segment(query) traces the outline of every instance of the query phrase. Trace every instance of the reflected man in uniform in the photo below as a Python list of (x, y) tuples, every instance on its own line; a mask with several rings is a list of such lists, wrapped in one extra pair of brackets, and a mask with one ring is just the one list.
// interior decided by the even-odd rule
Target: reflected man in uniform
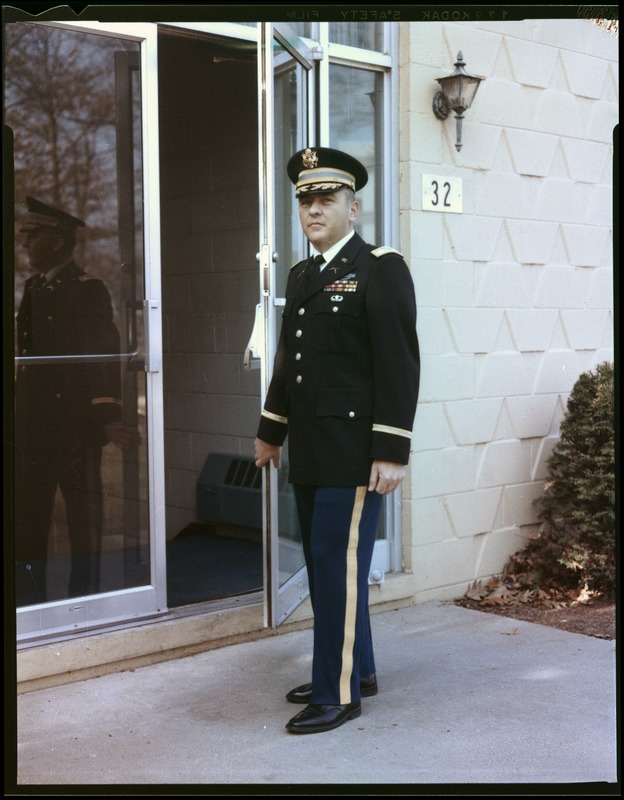
[(138, 432), (122, 425), (120, 361), (120, 339), (114, 321), (110, 295), (103, 282), (84, 271), (73, 259), (77, 230), (86, 224), (64, 211), (29, 197), (27, 201), (28, 217), (21, 230), (31, 266), (37, 273), (27, 281), (17, 315), (17, 347), (20, 358), (16, 376), (15, 432), (16, 485), (15, 544), (17, 567), (17, 604), (22, 605), (45, 602), (49, 599), (46, 587), (48, 543), (56, 493), (59, 488), (65, 503), (71, 558), (67, 597), (98, 593), (103, 516), (101, 463), (103, 446), (110, 442), (125, 450), (138, 442)]

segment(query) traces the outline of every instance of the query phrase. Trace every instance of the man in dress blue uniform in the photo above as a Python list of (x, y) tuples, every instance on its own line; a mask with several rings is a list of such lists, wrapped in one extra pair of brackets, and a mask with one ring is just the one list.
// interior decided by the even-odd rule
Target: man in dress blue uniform
[(382, 500), (402, 483), (408, 458), (419, 387), (420, 361), (416, 325), (416, 303), (412, 278), (403, 257), (394, 248), (370, 246), (353, 230), (359, 207), (355, 194), (369, 180), (365, 166), (345, 152), (320, 147), (303, 149), (291, 158), (286, 169), (296, 188), (301, 226), (312, 247), (314, 257), (292, 266), (288, 280), (283, 320), (273, 373), (255, 441), (256, 466), (281, 466), (281, 448), (288, 434), (289, 478), (294, 487), (314, 615), (312, 682), (298, 686), (286, 695), (288, 701), (307, 705), (285, 725), (290, 733), (312, 733), (330, 730), (361, 714), (361, 697), (378, 693), (368, 606), (368, 579)]
[[(120, 353), (119, 335), (114, 323), (110, 295), (103, 282), (82, 270), (73, 259), (77, 230), (86, 223), (62, 210), (30, 197), (27, 201), (28, 215), (21, 229), (31, 266), (37, 271), (26, 283), (17, 316), (17, 347), (20, 357), (37, 357), (43, 361), (20, 363), (16, 376), (15, 420), (16, 502), (15, 548), (17, 565), (17, 603), (23, 605), (45, 602), (48, 540), (56, 490), (60, 488), (65, 502), (71, 553), (71, 566), (67, 594), (68, 598), (98, 592), (102, 523), (101, 448), (110, 440), (123, 450), (137, 443), (138, 432), (121, 424), (120, 364), (112, 360), (98, 360), (97, 356)], [(73, 361), (57, 356), (91, 356)]]

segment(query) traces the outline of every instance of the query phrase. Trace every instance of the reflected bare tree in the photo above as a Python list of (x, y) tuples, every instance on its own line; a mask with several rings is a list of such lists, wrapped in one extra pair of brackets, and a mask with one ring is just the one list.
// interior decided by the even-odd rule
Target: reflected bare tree
[[(90, 270), (105, 280), (113, 267), (118, 269), (117, 218), (116, 106), (114, 52), (124, 46), (120, 41), (39, 24), (12, 23), (5, 26), (5, 123), (13, 130), (15, 145), (15, 201), (18, 209), (27, 195), (39, 196), (52, 204), (67, 208), (80, 218), (88, 220), (88, 242)], [(18, 253), (18, 271), (27, 268), (22, 255)]]

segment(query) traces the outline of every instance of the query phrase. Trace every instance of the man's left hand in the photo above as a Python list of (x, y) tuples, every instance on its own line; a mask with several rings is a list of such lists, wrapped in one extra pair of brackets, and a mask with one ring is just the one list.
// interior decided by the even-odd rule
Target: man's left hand
[(125, 451), (137, 446), (141, 441), (140, 433), (136, 428), (125, 426), (120, 422), (116, 421), (104, 425), (107, 439), (120, 449)]
[(380, 494), (385, 495), (389, 494), (396, 490), (403, 480), (405, 475), (405, 466), (402, 464), (378, 460), (374, 460), (372, 466), (368, 489), (370, 491), (375, 491)]

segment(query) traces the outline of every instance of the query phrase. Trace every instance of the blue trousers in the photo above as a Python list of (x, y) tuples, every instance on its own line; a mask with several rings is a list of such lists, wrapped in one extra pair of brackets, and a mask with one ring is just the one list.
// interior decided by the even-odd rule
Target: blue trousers
[(332, 488), (294, 485), (314, 619), (314, 636), (311, 704), (346, 704), (360, 700), (360, 679), (376, 673), (368, 604), (368, 579), (383, 497), (375, 492), (369, 492), (365, 486)]

